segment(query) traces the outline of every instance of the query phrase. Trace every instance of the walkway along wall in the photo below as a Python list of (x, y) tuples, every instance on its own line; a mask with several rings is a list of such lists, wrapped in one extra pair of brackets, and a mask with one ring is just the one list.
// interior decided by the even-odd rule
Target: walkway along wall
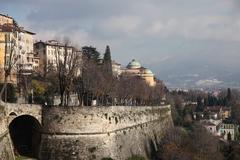
[(100, 159), (104, 157), (110, 157), (116, 160), (124, 160), (132, 155), (141, 155), (150, 160), (156, 149), (157, 142), (159, 142), (166, 131), (173, 126), (171, 114), (170, 106), (149, 107), (123, 106), (113, 106), (111, 107), (49, 107), (43, 108), (42, 119), (43, 130), (39, 156), (43, 160), (66, 159), (71, 160), (75, 159), (82, 160)]

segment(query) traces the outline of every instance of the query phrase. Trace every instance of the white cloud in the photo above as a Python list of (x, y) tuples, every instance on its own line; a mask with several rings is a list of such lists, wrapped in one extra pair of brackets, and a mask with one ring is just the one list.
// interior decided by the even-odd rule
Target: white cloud
[(100, 25), (105, 32), (117, 32), (119, 33), (130, 34), (134, 32), (138, 29), (138, 27), (141, 23), (141, 19), (135, 16), (113, 16), (103, 21)]
[[(213, 66), (217, 65), (220, 71), (230, 66), (232, 70), (239, 70), (240, 63), (238, 61), (240, 58), (239, 50), (240, 34), (240, 21), (239, 0), (200, 0), (196, 1), (190, 0), (129, 0), (116, 1), (112, 0), (77, 0), (50, 0), (21, 0), (9, 0), (3, 2), (0, 6), (0, 10), (14, 17), (21, 24), (26, 25), (29, 30), (37, 33), (36, 37), (43, 40), (66, 36), (79, 45), (93, 45), (100, 50), (104, 50), (106, 44), (110, 45), (112, 50), (112, 56), (121, 63), (126, 63), (132, 58), (136, 58), (149, 66), (153, 66), (152, 70), (168, 70), (167, 71), (175, 70), (177, 74), (189, 73), (190, 68), (184, 66), (192, 66), (192, 64), (199, 64), (208, 65), (209, 71), (213, 70)], [(211, 79), (199, 81), (198, 84), (205, 83), (212, 83)], [(213, 81), (214, 83), (219, 81)]]
[(172, 36), (178, 36), (189, 39), (204, 39), (208, 40), (210, 39), (214, 40), (233, 41), (240, 41), (240, 36), (235, 33), (240, 33), (240, 24), (239, 17), (229, 18), (231, 17), (225, 16), (198, 16), (196, 17), (190, 17), (180, 18), (176, 17), (174, 18), (170, 18), (166, 20), (158, 20), (151, 23), (145, 31), (146, 35), (153, 36), (161, 36), (165, 37)]

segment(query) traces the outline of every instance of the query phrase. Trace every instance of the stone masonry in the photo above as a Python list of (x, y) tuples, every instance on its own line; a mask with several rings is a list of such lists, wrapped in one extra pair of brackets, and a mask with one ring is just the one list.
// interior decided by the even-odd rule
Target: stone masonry
[(14, 118), (23, 115), (29, 115), (37, 119), (42, 126), (41, 131), (41, 139), (39, 155), (39, 159), (44, 160), (95, 160), (93, 159), (100, 160), (103, 158), (111, 158), (115, 160), (124, 160), (133, 155), (140, 155), (150, 160), (156, 151), (158, 143), (167, 131), (173, 126), (171, 114), (170, 106), (147, 106), (143, 107), (137, 106), (122, 106), (100, 107), (42, 107), (38, 105), (22, 104), (0, 104), (0, 156), (10, 160), (14, 159), (12, 143), (9, 134), (8, 126)]
[(153, 107), (119, 106), (113, 106), (111, 107), (71, 107), (65, 108), (57, 107), (47, 108), (43, 109), (43, 128), (42, 141), (40, 149), (40, 159), (47, 160), (56, 160), (54, 159), (62, 160), (67, 159), (71, 160), (75, 159), (82, 160), (92, 160), (96, 159), (98, 160), (109, 157), (118, 160), (124, 160), (133, 155), (141, 155), (150, 160), (157, 149), (157, 144), (164, 135), (165, 132), (173, 126), (171, 115), (170, 106)]
[(24, 104), (4, 103), (0, 103), (0, 160), (13, 160), (14, 158), (13, 152), (13, 148), (9, 133), (9, 129), (8, 128), (11, 121), (17, 117), (24, 115), (29, 115), (35, 118), (41, 123), (42, 119), (42, 107), (39, 105)]

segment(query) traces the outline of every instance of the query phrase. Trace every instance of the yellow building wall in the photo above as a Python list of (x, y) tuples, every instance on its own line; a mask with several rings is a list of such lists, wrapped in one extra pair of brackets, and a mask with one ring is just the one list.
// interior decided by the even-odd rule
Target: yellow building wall
[(156, 83), (153, 76), (144, 76), (143, 78), (146, 82), (147, 84), (148, 82), (149, 86), (153, 87), (156, 86)]
[(5, 49), (5, 33), (1, 32), (0, 33), (0, 67), (2, 68), (4, 63), (4, 59)]
[(3, 69), (4, 65), (4, 61), (5, 47), (5, 42), (4, 44), (5, 38), (5, 34), (2, 32), (0, 32), (0, 82), (3, 82), (4, 80), (4, 70)]
[(122, 72), (125, 73), (129, 74), (133, 76), (140, 76), (149, 86), (154, 87), (156, 86), (156, 81), (154, 79), (154, 75), (150, 74), (145, 74), (140, 72), (142, 71), (139, 69), (127, 69)]
[[(4, 65), (5, 61), (4, 63), (5, 55), (5, 34), (7, 33), (3, 32), (0, 32), (0, 83), (3, 83), (4, 81)], [(8, 83), (11, 83), (16, 84), (17, 82), (17, 77), (16, 72), (13, 68), (12, 71), (10, 72), (12, 72), (8, 79)]]
[(13, 24), (13, 19), (5, 16), (0, 15), (0, 25), (7, 24), (5, 23), (12, 24)]

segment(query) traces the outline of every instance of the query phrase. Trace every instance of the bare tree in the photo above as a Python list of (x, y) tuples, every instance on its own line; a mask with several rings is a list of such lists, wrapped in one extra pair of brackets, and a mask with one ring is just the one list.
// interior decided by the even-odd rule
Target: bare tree
[(74, 84), (77, 91), (80, 104), (81, 105), (83, 104), (89, 106), (91, 105), (93, 100), (96, 100), (98, 105), (143, 105), (159, 105), (162, 97), (164, 93), (164, 85), (161, 83), (156, 83), (159, 84), (155, 87), (150, 86), (140, 77), (125, 73), (119, 77), (115, 78), (110, 74), (106, 70), (101, 62), (100, 63), (96, 57), (98, 57), (98, 53), (95, 48), (89, 47), (84, 47), (83, 55), (82, 60), (83, 61), (82, 66), (82, 74), (78, 76), (78, 77)]
[[(30, 84), (32, 79), (32, 75), (28, 74), (26, 74), (22, 73), (21, 68), (18, 72), (18, 85), (17, 83), (20, 93), (24, 93), (22, 94), (26, 96), (25, 97), (26, 101), (29, 97), (28, 97), (31, 92), (31, 86)], [(32, 101), (32, 96), (31, 98), (31, 103)]]
[(175, 160), (173, 159), (186, 160), (209, 160), (216, 159), (221, 160), (223, 159), (223, 155), (220, 151), (219, 142), (217, 138), (212, 135), (208, 133), (206, 129), (199, 125), (194, 125), (191, 131), (190, 132), (186, 132), (183, 128), (179, 127), (175, 127), (170, 130), (167, 131), (164, 138), (159, 147), (159, 158), (165, 160), (170, 160), (168, 159)]
[[(16, 67), (16, 64), (18, 60), (18, 56), (16, 42), (15, 38), (16, 33), (16, 29), (12, 29), (14, 30), (11, 32), (7, 32), (5, 35), (5, 48), (4, 65), (4, 84), (1, 90), (0, 95), (0, 103), (2, 100), (2, 96), (5, 90), (5, 95), (8, 95), (7, 94), (7, 86), (8, 80), (12, 73), (13, 68)], [(6, 100), (6, 96), (5, 97), (5, 102)], [(12, 32), (12, 37), (11, 35)]]
[(81, 63), (81, 56), (72, 46), (71, 48), (68, 41), (66, 41), (64, 45), (64, 49), (62, 50), (59, 49), (61, 48), (57, 45), (56, 47), (55, 54), (56, 70), (58, 74), (59, 85), (60, 95), (60, 101), (61, 101), (60, 105), (65, 106), (63, 105), (68, 105), (71, 92), (74, 90), (74, 81), (77, 76), (79, 73), (79, 71)]

